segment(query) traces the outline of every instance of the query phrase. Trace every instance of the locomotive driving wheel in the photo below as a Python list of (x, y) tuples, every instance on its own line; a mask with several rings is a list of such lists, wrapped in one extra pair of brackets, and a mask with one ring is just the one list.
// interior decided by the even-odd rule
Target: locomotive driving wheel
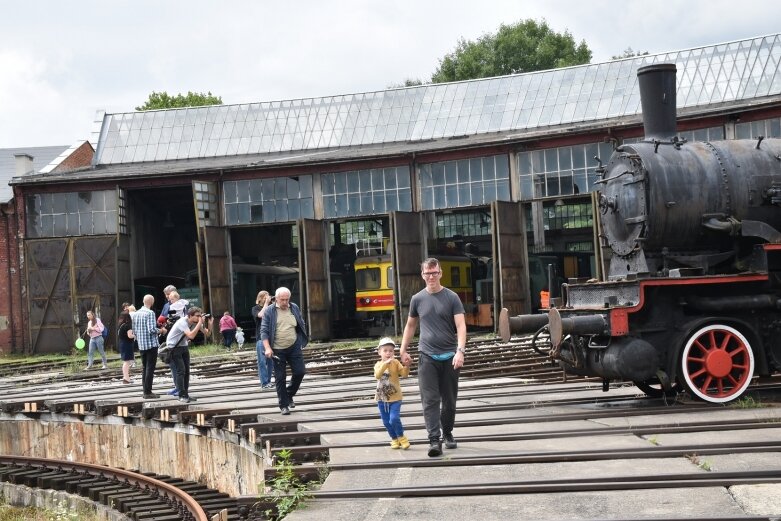
[(694, 396), (708, 402), (723, 403), (736, 399), (743, 393), (750, 383), (754, 369), (754, 358), (752, 349), (747, 339), (738, 331), (732, 327), (722, 324), (713, 324), (698, 329), (689, 336), (681, 356), (681, 373), (687, 390)]

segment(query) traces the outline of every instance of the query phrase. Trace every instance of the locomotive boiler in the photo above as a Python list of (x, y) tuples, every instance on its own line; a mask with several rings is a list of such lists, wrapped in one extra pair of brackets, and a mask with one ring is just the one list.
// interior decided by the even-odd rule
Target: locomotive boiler
[(513, 334), (535, 333), (534, 344), (549, 333), (548, 354), (570, 373), (603, 378), (605, 390), (611, 380), (630, 380), (650, 396), (684, 391), (709, 402), (727, 402), (740, 397), (755, 376), (767, 376), (781, 368), (781, 146), (781, 139), (731, 140), (716, 142), (687, 142), (676, 137), (675, 64), (657, 64), (638, 69), (645, 138), (640, 142), (617, 147), (607, 163), (599, 167), (598, 210), (600, 214), (600, 239), (611, 254), (605, 281), (563, 284), (560, 301), (546, 314), (509, 317), (505, 309), (500, 313), (499, 330), (505, 340)]

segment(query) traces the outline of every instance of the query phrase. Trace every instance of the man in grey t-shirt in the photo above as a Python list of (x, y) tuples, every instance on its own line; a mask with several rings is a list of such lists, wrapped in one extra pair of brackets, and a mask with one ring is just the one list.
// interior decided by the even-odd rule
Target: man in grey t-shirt
[(420, 321), (418, 382), (429, 443), (428, 456), (433, 457), (442, 455), (442, 439), (447, 449), (453, 449), (458, 446), (452, 435), (455, 418), (459, 374), (464, 362), (466, 338), (465, 310), (458, 296), (452, 291), (441, 285), (442, 270), (439, 261), (434, 258), (427, 258), (421, 265), (421, 274), (427, 286), (412, 297), (400, 349), (400, 361), (406, 366), (411, 365), (411, 357), (406, 351)]

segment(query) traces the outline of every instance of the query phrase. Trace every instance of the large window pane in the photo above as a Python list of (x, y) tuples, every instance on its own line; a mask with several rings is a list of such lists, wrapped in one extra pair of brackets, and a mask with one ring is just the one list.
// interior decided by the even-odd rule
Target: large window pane
[[(258, 223), (282, 222), (303, 217), (309, 218), (313, 217), (312, 191), (312, 176), (303, 176), (258, 180), (227, 181), (223, 183), (224, 204), (227, 225)], [(321, 182), (324, 192), (333, 192), (333, 178), (322, 176)], [(326, 213), (334, 207), (327, 204), (328, 199), (324, 197)], [(239, 201), (238, 205), (231, 202)]]
[(57, 237), (87, 235), (100, 235), (117, 232), (117, 199), (115, 190), (89, 192), (69, 192), (50, 194), (34, 194), (27, 196), (25, 205), (27, 209), (26, 221), (29, 237)]
[[(507, 155), (499, 155), (421, 165), (421, 174), (419, 178), (422, 190), (421, 208), (426, 209), (432, 209), (462, 207), (486, 203), (496, 200), (497, 194), (495, 179), (503, 180), (507, 184), (509, 193), (509, 160)], [(444, 183), (437, 183), (437, 175), (428, 176), (423, 173), (444, 171)]]

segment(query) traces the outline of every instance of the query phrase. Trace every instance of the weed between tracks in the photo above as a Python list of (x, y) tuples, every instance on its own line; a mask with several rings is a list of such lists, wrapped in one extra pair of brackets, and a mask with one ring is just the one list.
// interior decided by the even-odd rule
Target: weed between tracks
[(735, 408), (746, 409), (767, 407), (768, 405), (762, 403), (759, 399), (755, 400), (752, 396), (744, 396), (734, 401), (728, 406)]
[(692, 454), (684, 456), (692, 462), (692, 463), (696, 465), (701, 469), (708, 472), (712, 470), (712, 463), (707, 460), (701, 460), (697, 454)]
[(320, 485), (327, 475), (327, 469), (319, 471), (320, 482), (304, 483), (296, 476), (293, 470), (292, 452), (286, 449), (280, 451), (277, 457), (275, 477), (266, 483), (266, 489), (261, 499), (272, 502), (277, 510), (266, 510), (265, 515), (270, 519), (281, 519), (297, 509), (305, 507), (306, 500), (311, 498), (309, 490)]

